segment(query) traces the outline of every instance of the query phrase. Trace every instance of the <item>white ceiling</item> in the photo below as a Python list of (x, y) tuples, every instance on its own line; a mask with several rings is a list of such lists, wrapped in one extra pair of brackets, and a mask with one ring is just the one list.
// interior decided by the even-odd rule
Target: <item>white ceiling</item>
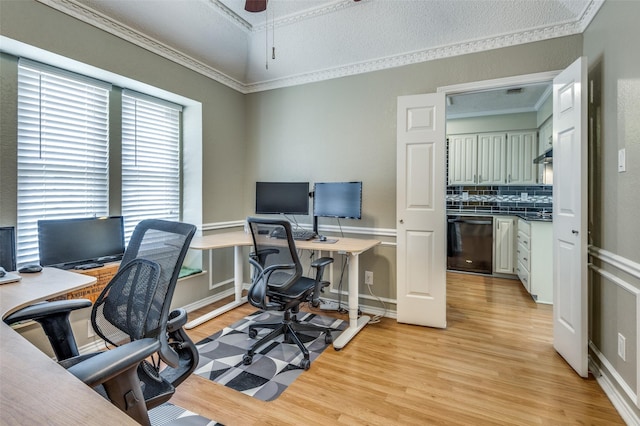
[[(208, 76), (244, 93), (328, 79), (468, 53), (580, 33), (586, 28), (604, 0), (273, 0), (269, 1), (267, 11), (253, 14), (243, 11), (244, 0), (38, 0)], [(275, 46), (275, 60), (271, 52)]]

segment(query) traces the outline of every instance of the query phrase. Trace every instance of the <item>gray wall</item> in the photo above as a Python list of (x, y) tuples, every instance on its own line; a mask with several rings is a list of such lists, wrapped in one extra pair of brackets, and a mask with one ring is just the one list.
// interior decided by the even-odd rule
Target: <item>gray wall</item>
[[(254, 193), (253, 183), (257, 180), (275, 180), (284, 179), (318, 181), (363, 180), (363, 220), (342, 220), (344, 226), (363, 228), (373, 234), (396, 229), (396, 97), (403, 95), (436, 92), (437, 87), (489, 79), (563, 69), (581, 54), (582, 36), (573, 36), (439, 60), (356, 76), (247, 95), (247, 173), (245, 193), (245, 209), (251, 211)], [(379, 296), (395, 299), (395, 238), (379, 237), (391, 244), (376, 249), (361, 259), (360, 268), (374, 272), (373, 292)], [(321, 224), (336, 225), (335, 219), (321, 219)], [(361, 282), (361, 293), (368, 294), (367, 290)], [(532, 116), (531, 127), (535, 127), (535, 116)], [(377, 306), (375, 300), (366, 304)]]
[[(619, 391), (626, 387), (636, 394), (638, 389), (638, 342), (640, 282), (640, 226), (637, 218), (640, 211), (640, 120), (640, 50), (637, 45), (640, 34), (637, 19), (640, 15), (640, 2), (609, 0), (602, 7), (584, 34), (584, 53), (589, 59), (589, 79), (593, 89), (593, 102), (589, 104), (590, 131), (593, 135), (590, 141), (590, 206), (589, 217), (590, 241), (595, 251), (604, 250), (609, 256), (594, 256), (593, 263), (597, 268), (591, 274), (591, 306), (590, 337), (596, 350), (594, 356)], [(626, 148), (627, 172), (617, 173), (618, 151)], [(626, 338), (626, 362), (619, 357), (617, 352), (618, 332)], [(626, 273), (619, 264), (629, 266), (634, 273)], [(615, 380), (613, 373), (617, 373), (624, 383)], [(640, 410), (636, 406), (635, 415), (640, 419)], [(619, 263), (608, 259), (617, 255)]]

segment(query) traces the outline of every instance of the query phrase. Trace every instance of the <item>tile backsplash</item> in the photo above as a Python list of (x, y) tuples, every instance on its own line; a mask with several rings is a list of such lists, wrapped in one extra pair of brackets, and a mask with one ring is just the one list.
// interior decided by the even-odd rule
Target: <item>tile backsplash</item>
[(447, 186), (446, 203), (447, 211), (457, 211), (501, 214), (551, 212), (553, 207), (552, 200), (552, 186), (534, 185), (530, 186)]

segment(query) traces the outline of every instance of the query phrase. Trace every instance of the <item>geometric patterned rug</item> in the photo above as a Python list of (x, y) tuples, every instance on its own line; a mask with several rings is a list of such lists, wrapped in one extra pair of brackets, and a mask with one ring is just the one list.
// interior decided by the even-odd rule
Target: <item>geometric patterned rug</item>
[[(194, 374), (216, 382), (264, 401), (271, 401), (277, 398), (304, 370), (300, 368), (299, 364), (303, 357), (296, 345), (283, 343), (283, 335), (266, 344), (254, 355), (252, 364), (244, 365), (242, 359), (247, 350), (260, 338), (271, 330), (259, 329), (257, 338), (253, 339), (248, 336), (248, 326), (261, 322), (269, 323), (281, 321), (283, 313), (271, 311), (258, 311), (195, 344), (201, 357)], [(307, 322), (332, 328), (337, 331), (332, 332), (334, 341), (346, 327), (346, 322), (342, 320), (299, 311), (298, 318), (302, 323)], [(299, 332), (298, 335), (309, 351), (311, 364), (321, 353), (328, 346), (325, 342), (324, 333), (314, 332)]]
[(152, 426), (162, 426), (166, 425), (177, 426), (223, 426), (221, 424), (203, 417), (170, 403), (166, 403), (153, 409), (149, 410), (148, 415)]

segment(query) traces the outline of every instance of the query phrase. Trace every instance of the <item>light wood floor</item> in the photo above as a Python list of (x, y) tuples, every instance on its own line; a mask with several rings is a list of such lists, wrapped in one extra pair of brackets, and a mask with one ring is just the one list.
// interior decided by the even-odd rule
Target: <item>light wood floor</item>
[[(179, 387), (171, 402), (227, 425), (323, 425), (334, 424), (357, 425), (524, 425), (611, 425), (624, 423), (595, 380), (579, 378), (552, 348), (552, 307), (534, 303), (517, 281), (450, 273), (448, 277), (448, 327), (444, 330), (400, 324), (394, 319), (384, 318), (380, 323), (367, 325), (341, 352), (329, 348), (275, 401), (263, 402), (194, 375)], [(245, 305), (188, 331), (195, 342), (256, 310), (249, 305)], [(208, 308), (191, 314), (190, 320), (210, 310)]]

